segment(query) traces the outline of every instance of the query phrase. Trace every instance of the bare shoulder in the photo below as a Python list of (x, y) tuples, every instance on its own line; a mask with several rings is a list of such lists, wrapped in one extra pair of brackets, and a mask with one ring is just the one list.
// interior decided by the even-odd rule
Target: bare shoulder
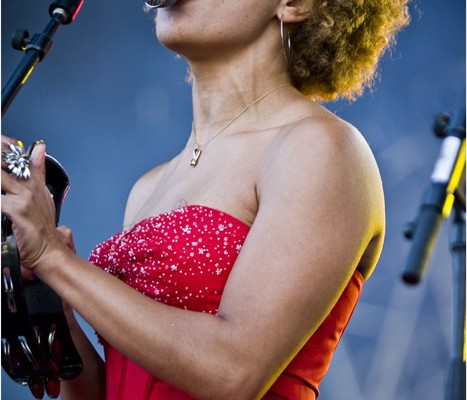
[(302, 226), (305, 235), (307, 228), (303, 224), (311, 224), (316, 232), (322, 232), (322, 238), (333, 232), (340, 237), (334, 237), (334, 245), (346, 235), (353, 236), (357, 241), (351, 247), (362, 254), (354, 254), (358, 259), (357, 267), (366, 278), (371, 274), (382, 248), (385, 225), (384, 202), (382, 184), (378, 168), (370, 147), (360, 132), (353, 126), (324, 109), (319, 109), (314, 114), (283, 127), (277, 136), (269, 151), (262, 178), (258, 185), (260, 204), (287, 214), (287, 219), (294, 222), (297, 227)]
[(161, 179), (163, 174), (163, 172), (168, 163), (164, 163), (154, 168), (147, 172), (136, 181), (131, 190), (126, 204), (124, 220), (124, 226), (129, 226), (134, 219), (137, 213), (142, 209), (152, 193), (154, 188)]
[[(334, 169), (345, 166), (346, 161), (352, 163), (356, 166), (363, 163), (378, 175), (378, 170), (371, 150), (363, 136), (354, 126), (323, 108), (319, 108), (317, 112), (283, 127), (277, 138), (277, 146), (272, 150), (277, 151), (276, 156), (291, 157), (293, 153), (295, 159), (301, 163), (317, 168), (316, 162), (331, 162)], [(340, 160), (331, 159), (330, 156), (338, 156)]]
[(319, 182), (324, 175), (328, 179), (358, 179), (362, 183), (380, 184), (380, 177), (378, 168), (371, 149), (361, 133), (352, 125), (324, 109), (320, 109), (319, 112), (282, 127), (269, 151), (267, 169), (275, 172), (268, 176), (273, 179), (279, 179), (284, 174), (296, 176), (298, 181), (301, 176), (307, 182), (310, 177), (314, 177)]

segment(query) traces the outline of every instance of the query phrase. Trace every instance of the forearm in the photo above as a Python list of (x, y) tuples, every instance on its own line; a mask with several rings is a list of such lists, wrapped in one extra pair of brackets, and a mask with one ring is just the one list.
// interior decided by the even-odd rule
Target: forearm
[(66, 380), (62, 381), (61, 390), (61, 396), (62, 400), (80, 400), (85, 399), (104, 400), (106, 396), (106, 379), (105, 366), (104, 362), (91, 343), (73, 315), (73, 312), (70, 308), (66, 313), (71, 336), (72, 336), (75, 346), (81, 357), (83, 364), (83, 371), (78, 377), (72, 380)]

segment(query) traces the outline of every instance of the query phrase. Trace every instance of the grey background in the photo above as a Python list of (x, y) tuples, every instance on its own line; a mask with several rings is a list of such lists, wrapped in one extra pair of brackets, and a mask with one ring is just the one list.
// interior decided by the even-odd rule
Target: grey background
[[(402, 236), (403, 225), (415, 217), (440, 147), (440, 140), (434, 137), (431, 128), (434, 117), (441, 112), (454, 110), (465, 83), (465, 3), (460, 0), (431, 1), (419, 0), (411, 4), (413, 23), (400, 35), (396, 48), (385, 56), (381, 66), (381, 81), (354, 104), (340, 101), (326, 106), (358, 127), (365, 135), (379, 163), (386, 193), (387, 209), (387, 238), (379, 265), (371, 279), (366, 283), (360, 303), (336, 353), (329, 372), (322, 384), (320, 400), (418, 400), (438, 400), (443, 398), (451, 341), (452, 280), (449, 247), (449, 222), (445, 223), (434, 250), (425, 279), (418, 287), (408, 287), (399, 280), (410, 245)], [(49, 153), (61, 161), (70, 176), (72, 188), (62, 209), (61, 222), (73, 228), (78, 253), (85, 258), (95, 245), (120, 229), (126, 197), (134, 181), (147, 170), (176, 154), (184, 145), (191, 128), (190, 86), (185, 83), (187, 65), (157, 43), (151, 18), (142, 12), (142, 1), (115, 2), (108, 0), (86, 1), (75, 22), (61, 28), (55, 37), (53, 50), (37, 68), (3, 119), (2, 133), (21, 138), (27, 144), (39, 138), (46, 140)], [(26, 28), (32, 33), (41, 32), (49, 20), (47, 13), (49, 2), (42, 0), (2, 0), (2, 87), (23, 56), (10, 48), (9, 41), (14, 28)], [(10, 380), (2, 371), (2, 398), (8, 400), (32, 398), (28, 391)], [(87, 327), (90, 337), (94, 340), (93, 331)]]

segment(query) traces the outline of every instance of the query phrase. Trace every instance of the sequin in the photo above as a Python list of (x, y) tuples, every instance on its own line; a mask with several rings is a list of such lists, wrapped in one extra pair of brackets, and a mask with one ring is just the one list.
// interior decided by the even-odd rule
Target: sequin
[[(233, 217), (220, 211), (202, 206), (185, 206), (185, 207), (141, 221), (131, 229), (117, 234), (94, 249), (89, 260), (154, 300), (179, 308), (213, 314), (217, 312), (225, 284), (249, 231), (249, 227)], [(363, 277), (356, 271), (330, 314), (278, 378), (266, 397), (296, 398), (299, 392), (301, 397), (314, 398), (318, 393), (318, 385), (328, 368), (331, 357), (356, 304), (363, 282)], [(104, 340), (107, 372), (107, 395), (109, 399), (142, 399), (140, 388), (147, 388), (145, 400), (154, 399), (188, 399), (189, 397), (156, 378), (124, 356)]]
[(142, 220), (131, 229), (118, 233), (95, 248), (88, 259), (96, 265), (115, 276), (145, 295), (163, 303), (185, 309), (216, 314), (225, 284), (249, 230), (247, 225), (226, 213), (205, 206), (191, 205)]

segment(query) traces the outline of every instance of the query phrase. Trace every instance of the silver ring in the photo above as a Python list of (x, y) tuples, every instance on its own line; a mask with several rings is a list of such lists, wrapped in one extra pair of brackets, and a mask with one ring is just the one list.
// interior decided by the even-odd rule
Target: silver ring
[(9, 171), (17, 177), (25, 180), (30, 179), (31, 175), (29, 167), (30, 159), (30, 155), (24, 152), (22, 147), (10, 143), (8, 145), (10, 150), (2, 152), (2, 157), (6, 164)]

